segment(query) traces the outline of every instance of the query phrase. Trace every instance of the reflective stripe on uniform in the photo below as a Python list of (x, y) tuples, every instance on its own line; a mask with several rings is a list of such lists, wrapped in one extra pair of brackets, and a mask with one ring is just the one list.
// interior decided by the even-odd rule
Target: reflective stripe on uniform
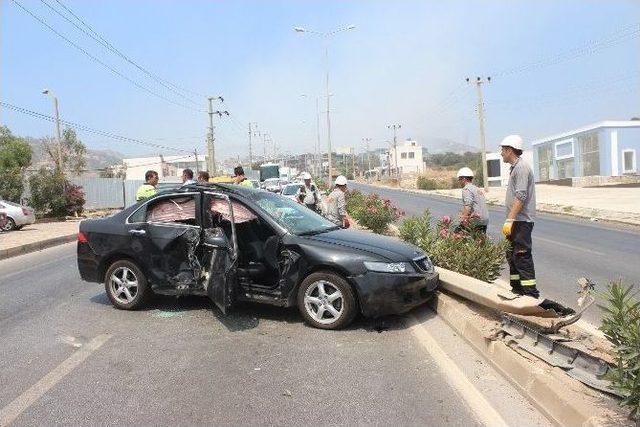
[(510, 280), (520, 280), (520, 275), (518, 274), (514, 275), (510, 275)]
[(536, 279), (532, 279), (528, 280), (521, 280), (521, 285), (524, 286), (536, 286)]

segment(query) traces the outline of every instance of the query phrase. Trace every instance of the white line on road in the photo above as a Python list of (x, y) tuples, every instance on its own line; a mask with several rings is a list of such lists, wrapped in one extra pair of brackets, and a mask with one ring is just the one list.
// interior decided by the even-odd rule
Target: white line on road
[(438, 344), (434, 338), (429, 333), (425, 327), (423, 327), (415, 316), (409, 316), (411, 325), (410, 329), (413, 334), (433, 359), (444, 374), (445, 377), (459, 394), (466, 402), (474, 413), (483, 424), (490, 427), (509, 426), (501, 416), (475, 387)]
[(553, 240), (540, 237), (534, 237), (533, 240), (538, 240), (552, 244), (575, 250), (582, 251), (596, 255), (601, 256), (605, 256), (605, 254), (591, 249), (585, 248), (580, 247), (569, 244), (563, 243)]
[(12, 423), (17, 417), (37, 401), (68, 374), (76, 368), (94, 352), (104, 344), (111, 336), (107, 334), (103, 334), (94, 338), (75, 352), (36, 383), (6, 406), (0, 410), (0, 427), (5, 427)]

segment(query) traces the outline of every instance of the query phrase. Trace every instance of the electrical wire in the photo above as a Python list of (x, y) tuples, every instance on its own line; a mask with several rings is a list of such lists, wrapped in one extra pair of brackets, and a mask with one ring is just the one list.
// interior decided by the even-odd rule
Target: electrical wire
[(197, 109), (173, 100), (155, 92), (147, 87), (135, 81), (96, 57), (80, 46), (59, 32), (44, 20), (18, 2), (18, 0), (10, 0), (26, 13), (28, 14), (48, 29), (73, 47), (78, 50), (93, 61), (99, 64), (114, 74), (122, 78), (138, 88), (152, 95), (165, 101), (183, 108), (197, 112), (205, 112), (207, 111)]
[[(69, 127), (86, 132), (110, 138), (121, 141), (128, 142), (151, 147), (185, 153), (192, 153), (193, 151), (183, 149), (154, 143), (120, 135), (107, 131), (95, 129), (88, 126), (61, 119), (60, 118), (60, 123), (64, 124)], [(55, 123), (56, 119), (48, 115), (40, 113), (2, 101), (0, 101), (0, 106), (4, 108), (24, 114), (36, 118), (54, 123)]]
[(170, 91), (184, 99), (196, 105), (200, 105), (200, 102), (194, 100), (190, 97), (185, 95), (183, 92), (191, 92), (161, 78), (135, 62), (116, 48), (108, 41), (91, 27), (68, 7), (58, 0), (55, 0), (58, 4), (85, 27), (88, 29), (86, 30), (50, 4), (45, 0), (39, 0), (46, 6), (55, 13), (64, 19), (72, 25), (78, 30), (121, 58)]

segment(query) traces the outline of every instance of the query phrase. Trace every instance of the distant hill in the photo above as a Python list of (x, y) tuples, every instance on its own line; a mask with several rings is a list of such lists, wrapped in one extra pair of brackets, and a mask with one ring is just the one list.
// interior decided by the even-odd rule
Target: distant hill
[[(110, 150), (102, 150), (88, 149), (86, 154), (87, 164), (87, 168), (91, 171), (98, 169), (104, 168), (108, 166), (121, 163), (124, 155), (116, 151)], [(52, 166), (53, 164), (49, 159), (44, 148), (44, 144), (42, 139), (26, 138), (32, 149), (33, 156), (32, 159), (32, 168), (38, 168), (42, 166)]]
[(480, 151), (478, 147), (461, 143), (445, 138), (440, 138), (435, 137), (431, 138), (427, 138), (423, 141), (419, 141), (423, 147), (430, 153), (435, 154), (439, 153), (452, 152), (458, 154), (462, 154), (466, 152), (476, 152)]

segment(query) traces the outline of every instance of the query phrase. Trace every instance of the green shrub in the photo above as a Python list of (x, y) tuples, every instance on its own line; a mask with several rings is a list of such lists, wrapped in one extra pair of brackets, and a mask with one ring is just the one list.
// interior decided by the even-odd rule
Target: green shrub
[(630, 417), (640, 421), (640, 302), (637, 291), (633, 292), (633, 286), (625, 287), (620, 281), (611, 283), (605, 296), (606, 305), (599, 305), (604, 312), (602, 323), (600, 328), (613, 346), (616, 362), (614, 368), (609, 371), (609, 378), (614, 388), (624, 395), (621, 405), (630, 408)]
[(390, 224), (398, 220), (404, 213), (392, 204), (389, 200), (380, 198), (380, 196), (376, 194), (365, 195), (357, 191), (351, 191), (347, 197), (347, 210), (350, 216), (354, 218), (360, 225), (369, 229), (375, 233), (381, 234), (385, 232)]
[(443, 217), (433, 228), (430, 211), (426, 210), (422, 217), (411, 218), (404, 221), (400, 227), (400, 234), (401, 238), (423, 249), (429, 256), (435, 265), (447, 269), (485, 281), (491, 282), (499, 277), (505, 262), (505, 253), (509, 243), (505, 240), (494, 241), (479, 233), (473, 231), (473, 224), (463, 225), (454, 222), (448, 217)]
[(439, 189), (438, 184), (435, 180), (427, 178), (428, 177), (422, 176), (417, 177), (417, 181), (416, 185), (418, 189), (427, 190), (434, 190)]
[(30, 204), (35, 209), (38, 214), (43, 216), (62, 217), (76, 213), (81, 213), (85, 202), (82, 188), (72, 184), (60, 173), (43, 167), (38, 172), (29, 178), (29, 182), (31, 194)]

